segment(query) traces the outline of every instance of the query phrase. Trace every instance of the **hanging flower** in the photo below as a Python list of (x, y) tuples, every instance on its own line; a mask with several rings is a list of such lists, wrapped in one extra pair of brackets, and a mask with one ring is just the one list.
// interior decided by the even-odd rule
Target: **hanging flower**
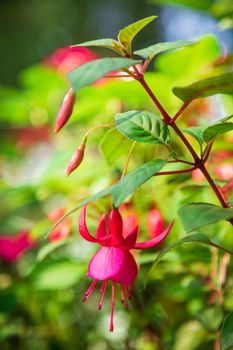
[(111, 282), (112, 295), (111, 300), (111, 314), (109, 331), (113, 331), (114, 327), (113, 321), (114, 311), (115, 287), (116, 283), (120, 285), (121, 298), (121, 302), (125, 304), (126, 310), (128, 307), (128, 301), (131, 296), (131, 287), (137, 276), (138, 268), (134, 258), (130, 251), (133, 249), (144, 249), (151, 248), (163, 241), (172, 228), (173, 222), (162, 232), (155, 237), (147, 241), (136, 243), (137, 238), (138, 228), (134, 220), (131, 226), (127, 220), (123, 223), (122, 217), (118, 209), (113, 209), (109, 216), (103, 215), (100, 219), (96, 234), (96, 238), (89, 233), (86, 223), (86, 205), (81, 212), (79, 222), (79, 231), (81, 236), (86, 240), (93, 243), (97, 243), (102, 246), (92, 258), (89, 264), (87, 276), (93, 278), (93, 281), (85, 294), (83, 301), (85, 302), (90, 296), (94, 289), (97, 281), (102, 281), (101, 290), (101, 298), (98, 307), (99, 311), (101, 309), (108, 283)]
[(30, 236), (30, 235), (29, 231), (24, 230), (13, 236), (11, 235), (1, 235), (0, 238), (0, 258), (5, 261), (9, 263), (13, 263), (19, 259), (26, 251), (34, 247), (36, 243)]

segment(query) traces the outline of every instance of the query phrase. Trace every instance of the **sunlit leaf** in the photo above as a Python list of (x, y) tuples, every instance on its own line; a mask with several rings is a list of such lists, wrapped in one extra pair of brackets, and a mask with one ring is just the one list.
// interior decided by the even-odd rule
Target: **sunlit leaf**
[(233, 208), (223, 208), (212, 204), (206, 203), (192, 203), (186, 205), (179, 209), (178, 213), (182, 220), (186, 232), (190, 232), (201, 227), (215, 223), (221, 220), (228, 220), (233, 218)]
[(167, 42), (163, 42), (152, 45), (146, 48), (141, 49), (134, 52), (134, 54), (135, 54), (145, 59), (147, 59), (150, 61), (158, 54), (162, 52), (178, 49), (187, 46), (193, 45), (196, 43), (192, 41), (183, 40), (179, 40), (181, 41)]
[(128, 138), (135, 141), (153, 144), (168, 144), (170, 139), (169, 131), (167, 126), (162, 119), (158, 116), (150, 112), (146, 111), (140, 111), (135, 110), (123, 113), (118, 113), (115, 118), (116, 118), (116, 122), (117, 128), (120, 132)]
[(199, 10), (208, 11), (212, 4), (213, 4), (213, 0), (204, 0), (206, 1), (200, 0), (151, 0), (149, 1), (156, 4), (165, 5), (177, 5), (187, 7), (195, 10)]
[(211, 141), (217, 137), (225, 133), (233, 130), (233, 123), (220, 123), (210, 126), (204, 130), (203, 135), (203, 137), (206, 143), (210, 142)]
[(221, 344), (221, 350), (230, 350), (233, 346), (233, 312), (232, 312), (225, 318), (221, 331), (221, 336), (220, 340)]
[(99, 39), (85, 42), (77, 45), (73, 45), (73, 47), (82, 46), (82, 47), (84, 46), (86, 47), (91, 46), (101, 47), (110, 49), (118, 53), (122, 54), (123, 52), (121, 45), (116, 40), (108, 38), (103, 38), (105, 39)]
[(148, 24), (156, 18), (158, 16), (152, 16), (145, 18), (134, 23), (133, 23), (119, 31), (118, 38), (119, 41), (124, 48), (126, 53), (130, 56), (131, 56), (131, 45), (132, 41), (136, 34), (140, 31)]
[(94, 82), (105, 75), (107, 73), (120, 69), (131, 66), (131, 65), (139, 63), (140, 61), (120, 57), (118, 58), (104, 58), (91, 61), (80, 66), (69, 73), (68, 74), (68, 78), (70, 81), (73, 89), (76, 91)]
[(113, 187), (112, 191), (112, 195), (113, 203), (114, 207), (118, 207), (124, 200), (128, 195), (132, 193), (140, 186), (148, 180), (156, 173), (166, 164), (166, 160), (153, 160), (147, 163), (146, 163), (129, 173), (124, 177), (122, 179), (118, 184)]
[(204, 142), (203, 135), (202, 135), (205, 128), (203, 127), (189, 127), (191, 128), (182, 129), (182, 131), (193, 136), (198, 142), (201, 146)]
[(201, 80), (185, 87), (177, 87), (173, 88), (174, 94), (182, 100), (185, 101), (190, 101), (194, 99), (211, 96), (217, 94), (233, 94), (233, 73), (229, 72), (224, 74), (206, 79)]

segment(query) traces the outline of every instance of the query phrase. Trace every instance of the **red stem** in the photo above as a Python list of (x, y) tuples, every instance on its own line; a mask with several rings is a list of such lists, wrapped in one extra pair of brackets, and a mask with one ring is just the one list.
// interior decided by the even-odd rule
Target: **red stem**
[(191, 100), (187, 100), (189, 101), (184, 102), (180, 109), (178, 111), (172, 119), (173, 124), (183, 112), (191, 102)]
[[(200, 169), (211, 187), (215, 193), (217, 197), (223, 208), (229, 208), (228, 204), (225, 200), (218, 188), (215, 184), (213, 180), (205, 167), (203, 159), (200, 159), (192, 146), (179, 128), (175, 123), (174, 118), (173, 120), (165, 110), (156, 97), (144, 79), (143, 75), (138, 74), (136, 78), (143, 87), (150, 97), (161, 113), (163, 117), (166, 124), (170, 125), (185, 145), (191, 154), (195, 162), (195, 167), (187, 169), (185, 169), (182, 172), (192, 171), (198, 168)], [(185, 102), (181, 108), (175, 116), (180, 115), (187, 106)], [(172, 174), (177, 174), (177, 172), (161, 172), (155, 175), (161, 174), (159, 175)], [(233, 226), (233, 219), (229, 220)], [(182, 173), (178, 170), (178, 174)]]
[(195, 167), (180, 170), (170, 171), (165, 172), (161, 172), (154, 174), (154, 176), (163, 175), (181, 174), (191, 172), (197, 169), (197, 167), (193, 166)]

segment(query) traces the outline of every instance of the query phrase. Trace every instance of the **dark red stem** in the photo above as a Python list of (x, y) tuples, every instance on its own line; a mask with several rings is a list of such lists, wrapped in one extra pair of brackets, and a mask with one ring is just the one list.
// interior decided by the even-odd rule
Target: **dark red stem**
[(197, 169), (197, 167), (193, 166), (195, 167), (179, 170), (171, 171), (159, 172), (153, 175), (155, 176), (164, 175), (181, 174), (191, 172)]

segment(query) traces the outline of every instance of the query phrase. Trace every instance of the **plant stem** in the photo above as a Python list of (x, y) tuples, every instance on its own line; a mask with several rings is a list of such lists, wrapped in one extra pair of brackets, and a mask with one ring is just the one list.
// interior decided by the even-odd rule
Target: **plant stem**
[(191, 172), (197, 169), (197, 167), (193, 166), (195, 167), (180, 170), (168, 171), (163, 172), (159, 172), (153, 175), (155, 176), (164, 175), (181, 174)]
[[(202, 172), (211, 187), (215, 193), (217, 197), (223, 208), (229, 208), (228, 204), (225, 200), (218, 188), (215, 184), (213, 180), (205, 167), (203, 159), (200, 159), (192, 146), (179, 128), (175, 123), (174, 118), (173, 120), (165, 110), (156, 97), (144, 79), (144, 77), (142, 74), (138, 74), (135, 78), (142, 86), (145, 90), (161, 113), (166, 124), (171, 126), (181, 140), (184, 144), (191, 154), (193, 158), (195, 163), (195, 167), (189, 169), (191, 170), (185, 169), (191, 171), (197, 168), (199, 168)], [(180, 110), (177, 112), (179, 116), (183, 111), (187, 105), (184, 103)], [(233, 219), (228, 221), (233, 225)], [(164, 173), (159, 173), (162, 174)]]
[(183, 112), (188, 106), (191, 102), (191, 100), (189, 100), (183, 103), (183, 104), (175, 115), (172, 119), (173, 124)]
[(131, 146), (128, 153), (125, 165), (124, 166), (121, 177), (120, 176), (120, 180), (123, 178), (126, 172), (130, 159), (133, 149), (136, 143), (136, 141), (134, 141)]

